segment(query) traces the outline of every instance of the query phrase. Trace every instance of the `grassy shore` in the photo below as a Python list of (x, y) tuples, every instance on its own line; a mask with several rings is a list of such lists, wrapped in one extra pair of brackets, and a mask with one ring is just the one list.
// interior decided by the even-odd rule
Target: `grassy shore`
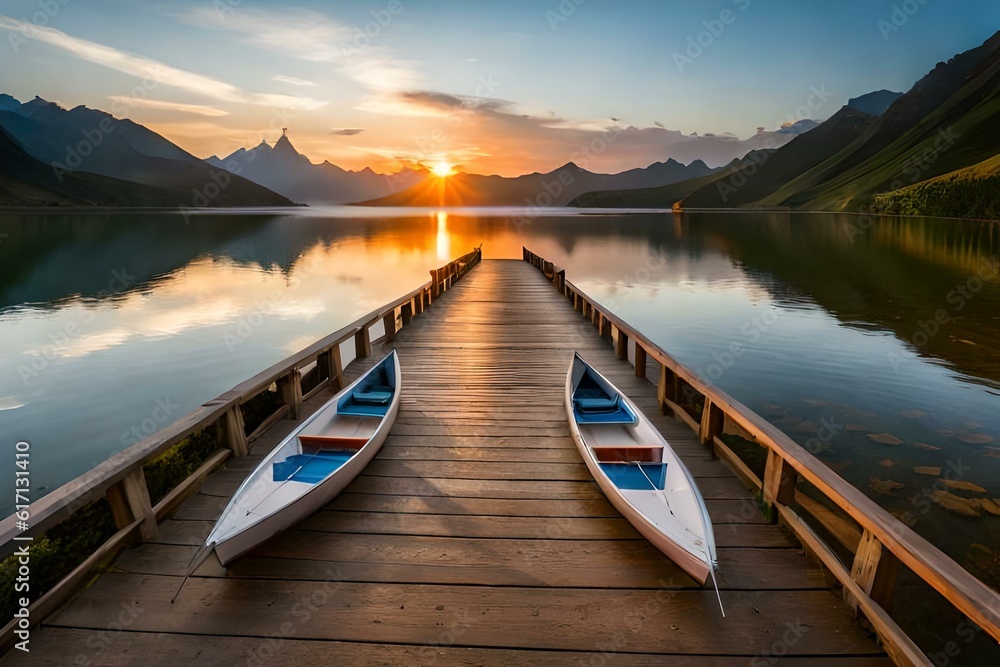
[(876, 214), (957, 217), (984, 219), (1000, 219), (1000, 154), (978, 164), (887, 193), (875, 195), (868, 207), (871, 212)]

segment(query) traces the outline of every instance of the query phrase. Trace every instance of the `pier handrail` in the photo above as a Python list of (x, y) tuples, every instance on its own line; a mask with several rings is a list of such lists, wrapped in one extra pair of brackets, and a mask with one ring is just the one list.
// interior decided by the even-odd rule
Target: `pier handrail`
[[(854, 609), (861, 609), (896, 662), (930, 664), (924, 655), (896, 624), (891, 615), (896, 568), (901, 562), (989, 635), (1000, 642), (1000, 595), (853, 486), (801, 445), (746, 406), (684, 367), (653, 341), (565, 279), (565, 271), (523, 247), (523, 259), (540, 270), (582, 314), (597, 326), (599, 334), (611, 340), (620, 359), (627, 359), (631, 339), (636, 376), (645, 377), (647, 357), (660, 364), (658, 394), (660, 406), (698, 432), (700, 441), (733, 467), (740, 477), (757, 487), (764, 502), (775, 508), (782, 521), (824, 564), (844, 587), (845, 598)], [(799, 475), (849, 516), (863, 529), (850, 568), (842, 562), (833, 549), (807, 525), (791, 505), (804, 495), (794, 489)], [(769, 451), (763, 480), (759, 479), (720, 438), (727, 418)], [(700, 421), (696, 421), (679, 403), (677, 392), (678, 381), (682, 381), (705, 399)]]
[[(198, 487), (210, 471), (231, 456), (246, 456), (249, 442), (287, 413), (296, 418), (303, 401), (328, 386), (336, 390), (344, 386), (341, 345), (354, 338), (356, 359), (371, 355), (371, 328), (381, 320), (385, 326), (385, 338), (392, 341), (397, 330), (397, 318), (404, 327), (414, 315), (422, 313), (440, 294), (482, 261), (482, 246), (430, 272), (432, 279), (414, 290), (378, 308), (264, 370), (185, 415), (178, 420), (128, 448), (34, 502), (28, 508), (30, 528), (21, 531), (17, 515), (13, 514), (0, 521), (0, 557), (5, 557), (21, 544), (16, 538), (37, 535), (56, 526), (90, 503), (103, 497), (111, 504), (118, 532), (100, 547), (97, 552), (51, 590), (64, 589), (55, 598), (47, 594), (30, 606), (32, 625), (38, 622), (71, 592), (66, 580), (78, 584), (127, 543), (147, 540), (155, 534), (157, 522)], [(214, 426), (220, 449), (201, 467), (171, 491), (155, 506), (151, 505), (142, 466), (191, 435)], [(251, 434), (245, 434), (241, 406), (277, 383), (285, 403)], [(321, 368), (319, 383), (303, 396), (300, 369), (314, 362)], [(9, 648), (13, 625), (9, 622), (0, 633), (0, 656)]]

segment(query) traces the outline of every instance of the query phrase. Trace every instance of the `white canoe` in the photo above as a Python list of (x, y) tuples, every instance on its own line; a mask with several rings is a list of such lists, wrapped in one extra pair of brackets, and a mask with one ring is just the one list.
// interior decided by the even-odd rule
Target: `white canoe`
[(566, 378), (565, 401), (572, 435), (589, 470), (611, 503), (654, 545), (703, 586), (718, 567), (713, 529), (704, 501), (690, 473), (662, 436), (628, 398), (596, 370), (575, 354)]
[(394, 350), (364, 375), (336, 395), (277, 445), (237, 490), (202, 547), (210, 553), (213, 547), (220, 561), (224, 565), (307, 517), (328, 503), (356, 477), (380, 449), (396, 417), (400, 398), (401, 380), (398, 358)]

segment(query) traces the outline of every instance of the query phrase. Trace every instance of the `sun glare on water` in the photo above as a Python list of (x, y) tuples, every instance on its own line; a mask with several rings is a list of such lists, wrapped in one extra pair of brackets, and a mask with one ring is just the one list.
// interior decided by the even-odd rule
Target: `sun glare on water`
[(444, 161), (439, 161), (432, 164), (430, 167), (432, 173), (441, 178), (445, 178), (453, 174), (453, 165)]

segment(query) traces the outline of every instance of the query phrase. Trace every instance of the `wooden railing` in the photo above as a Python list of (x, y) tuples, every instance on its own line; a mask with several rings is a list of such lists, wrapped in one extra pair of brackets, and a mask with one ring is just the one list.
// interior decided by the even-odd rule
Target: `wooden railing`
[[(328, 387), (335, 392), (345, 385), (341, 346), (353, 339), (356, 358), (368, 357), (372, 351), (371, 327), (382, 322), (385, 340), (393, 340), (399, 324), (405, 327), (415, 315), (422, 313), (433, 301), (481, 261), (481, 247), (431, 272), (431, 280), (413, 291), (381, 307), (241, 383), (140, 442), (132, 446), (31, 504), (28, 510), (30, 526), (26, 532), (18, 528), (18, 516), (12, 515), (0, 522), (0, 543), (5, 557), (27, 542), (14, 539), (38, 535), (72, 516), (79, 509), (103, 497), (109, 502), (118, 531), (75, 569), (29, 607), (31, 627), (39, 623), (110, 562), (120, 550), (155, 537), (158, 523), (199, 487), (208, 475), (232, 456), (246, 456), (249, 443), (286, 415), (297, 419), (304, 401)], [(193, 473), (153, 506), (150, 501), (143, 465), (195, 433), (212, 428), (220, 448)], [(274, 385), (278, 388), (284, 404), (249, 435), (245, 434), (242, 406)], [(315, 362), (321, 381), (303, 395), (302, 369)], [(0, 633), (0, 656), (13, 645), (15, 625), (12, 620)]]
[[(996, 641), (1000, 641), (1000, 596), (939, 550), (830, 469), (806, 449), (744, 405), (681, 365), (660, 347), (565, 279), (565, 270), (523, 248), (523, 259), (540, 270), (581, 313), (597, 327), (599, 334), (611, 341), (619, 359), (633, 358), (636, 376), (646, 377), (647, 359), (659, 365), (658, 396), (660, 406), (698, 433), (700, 441), (733, 468), (737, 475), (756, 489), (772, 516), (779, 518), (840, 582), (848, 606), (863, 613), (896, 664), (932, 664), (891, 617), (897, 568), (902, 563)], [(719, 438), (728, 427), (767, 449), (766, 465), (762, 480)], [(860, 533), (842, 540), (854, 557), (848, 565), (794, 508), (795, 503), (833, 535)], [(822, 504), (796, 489), (800, 477), (855, 522), (859, 530)], [(698, 421), (682, 405), (682, 386), (686, 395), (704, 404)]]

